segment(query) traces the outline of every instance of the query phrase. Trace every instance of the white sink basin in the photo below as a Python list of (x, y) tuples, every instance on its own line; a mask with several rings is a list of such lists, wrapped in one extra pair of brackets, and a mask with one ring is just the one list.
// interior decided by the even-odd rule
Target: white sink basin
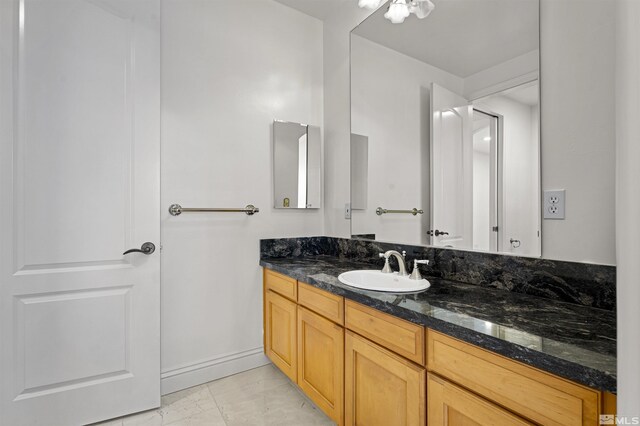
[(400, 292), (415, 292), (423, 290), (429, 287), (430, 283), (426, 279), (416, 280), (409, 279), (408, 277), (399, 277), (397, 272), (390, 274), (383, 273), (379, 270), (354, 270), (340, 274), (338, 278), (340, 282), (352, 287), (369, 290), (399, 293)]

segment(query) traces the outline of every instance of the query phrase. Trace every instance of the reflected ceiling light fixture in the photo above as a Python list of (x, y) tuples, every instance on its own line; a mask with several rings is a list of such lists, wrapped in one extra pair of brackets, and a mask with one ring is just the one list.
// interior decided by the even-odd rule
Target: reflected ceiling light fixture
[[(390, 1), (387, 11), (384, 15), (384, 17), (393, 23), (402, 23), (412, 12), (418, 19), (424, 19), (432, 12), (435, 6), (430, 0), (390, 0)], [(359, 0), (358, 4), (360, 8), (365, 8), (375, 10), (386, 0)]]
[(384, 1), (385, 0), (359, 0), (358, 5), (361, 8), (365, 8), (373, 10), (377, 9)]
[(387, 11), (383, 16), (394, 24), (403, 23), (405, 19), (410, 15), (409, 5), (406, 0), (391, 0)]

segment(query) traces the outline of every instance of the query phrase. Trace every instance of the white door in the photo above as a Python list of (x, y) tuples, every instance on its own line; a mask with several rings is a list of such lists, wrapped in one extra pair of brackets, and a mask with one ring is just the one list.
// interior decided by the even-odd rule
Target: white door
[[(160, 404), (159, 299), (159, 110), (160, 103), (159, 58), (159, 0), (1, 0), (0, 9), (0, 198), (4, 204), (0, 210), (0, 425), (73, 425), (93, 422), (155, 407)], [(122, 252), (152, 242), (158, 248), (151, 254)]]
[(473, 248), (473, 169), (472, 108), (466, 99), (436, 84), (432, 84), (431, 89), (432, 130), (431, 141), (432, 198), (431, 209), (431, 227), (429, 231), (432, 245), (459, 248)]

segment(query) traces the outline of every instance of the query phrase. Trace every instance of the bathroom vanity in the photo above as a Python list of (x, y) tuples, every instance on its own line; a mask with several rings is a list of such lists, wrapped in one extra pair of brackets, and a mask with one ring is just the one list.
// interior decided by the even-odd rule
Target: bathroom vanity
[(599, 425), (599, 415), (615, 413), (615, 312), (432, 277), (430, 289), (414, 294), (398, 294), (361, 290), (341, 284), (336, 277), (345, 270), (374, 269), (371, 263), (339, 256), (302, 251), (290, 256), (262, 252), (260, 264), (264, 269), (264, 345), (266, 356), (337, 424), (422, 425)]

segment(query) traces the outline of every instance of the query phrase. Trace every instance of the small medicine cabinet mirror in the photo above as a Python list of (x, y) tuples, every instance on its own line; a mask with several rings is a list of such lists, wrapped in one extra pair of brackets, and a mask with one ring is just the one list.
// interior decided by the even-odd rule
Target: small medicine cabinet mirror
[(311, 209), (320, 208), (321, 190), (321, 152), (320, 131), (319, 127), (298, 123), (275, 120), (273, 124), (273, 150), (274, 184), (274, 207), (278, 209)]

